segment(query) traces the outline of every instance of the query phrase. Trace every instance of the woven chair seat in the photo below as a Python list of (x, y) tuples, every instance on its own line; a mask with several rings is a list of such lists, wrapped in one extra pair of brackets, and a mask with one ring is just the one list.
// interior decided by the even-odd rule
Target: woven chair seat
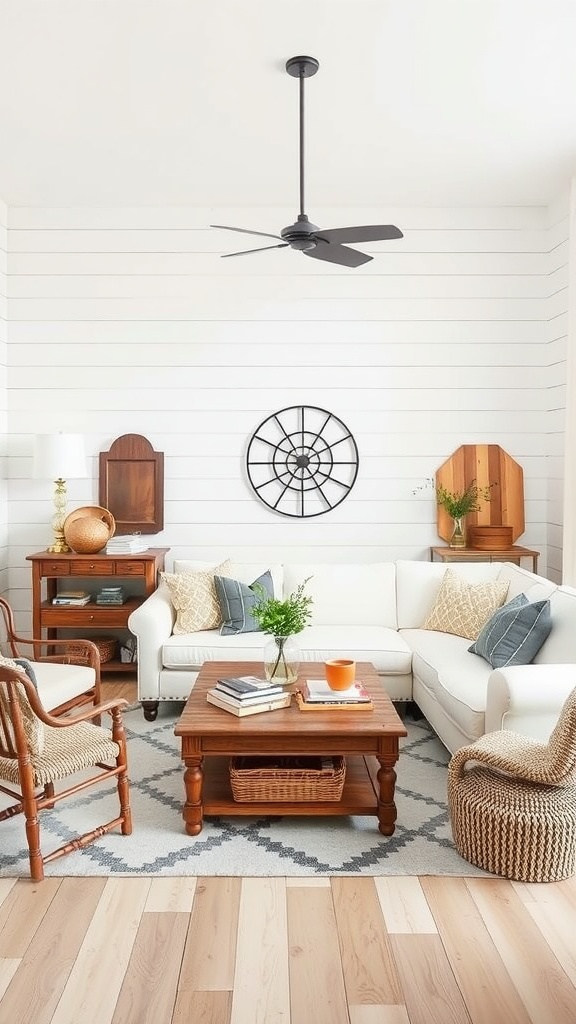
[(448, 796), (454, 843), (460, 855), (480, 868), (514, 880), (530, 882), (556, 881), (574, 875), (576, 860), (576, 785), (548, 786), (506, 776), (476, 764), (457, 779), (449, 780)]
[[(44, 725), (44, 747), (42, 753), (31, 758), (35, 779), (35, 785), (39, 786), (63, 778), (101, 762), (115, 760), (119, 752), (119, 745), (112, 740), (111, 731), (86, 722), (68, 727), (58, 728)], [(19, 785), (20, 779), (17, 759), (0, 757), (0, 778), (9, 783)]]

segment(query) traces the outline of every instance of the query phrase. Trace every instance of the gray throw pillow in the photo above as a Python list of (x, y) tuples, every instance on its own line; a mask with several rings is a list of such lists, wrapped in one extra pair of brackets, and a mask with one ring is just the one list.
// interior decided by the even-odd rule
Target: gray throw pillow
[(250, 585), (226, 577), (218, 576), (213, 577), (223, 622), (220, 628), (220, 635), (232, 635), (248, 632), (261, 631), (258, 624), (251, 614), (251, 610), (262, 595), (260, 591), (254, 591), (256, 585), (263, 588), (268, 597), (273, 597), (273, 583), (270, 571), (267, 571)]
[(482, 657), (494, 668), (501, 668), (507, 666), (529, 664), (538, 652), (551, 631), (551, 622), (550, 601), (547, 599), (529, 603), (524, 594), (520, 594), (497, 610), (482, 629), (477, 639), (467, 650)]

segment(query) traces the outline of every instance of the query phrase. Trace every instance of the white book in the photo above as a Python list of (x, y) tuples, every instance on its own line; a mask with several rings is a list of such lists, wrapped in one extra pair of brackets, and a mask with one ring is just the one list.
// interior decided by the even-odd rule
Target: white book
[(278, 697), (246, 706), (242, 703), (234, 701), (230, 703), (226, 700), (222, 699), (222, 695), (210, 690), (207, 693), (207, 701), (212, 704), (238, 717), (243, 717), (284, 708), (289, 706), (291, 701), (291, 694), (284, 694)]
[(315, 679), (307, 679), (303, 688), (303, 696), (307, 702), (338, 703), (366, 703), (371, 701), (370, 695), (366, 690), (361, 682), (357, 680), (352, 686), (345, 690), (336, 691), (331, 689), (325, 680)]

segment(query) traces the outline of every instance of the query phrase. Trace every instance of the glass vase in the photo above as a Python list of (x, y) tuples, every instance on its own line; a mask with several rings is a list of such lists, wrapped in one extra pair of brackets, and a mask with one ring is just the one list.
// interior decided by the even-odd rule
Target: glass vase
[(300, 650), (293, 635), (291, 636), (278, 636), (270, 637), (264, 648), (264, 667), (266, 680), (284, 685), (294, 684), (298, 676), (300, 657)]
[(449, 544), (450, 548), (464, 548), (466, 545), (465, 529), (464, 528), (463, 517), (453, 517), (453, 529)]

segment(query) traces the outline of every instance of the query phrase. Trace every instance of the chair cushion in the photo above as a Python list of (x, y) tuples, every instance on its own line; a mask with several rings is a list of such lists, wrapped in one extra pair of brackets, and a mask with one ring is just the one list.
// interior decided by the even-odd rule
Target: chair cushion
[(496, 611), (482, 629), (476, 641), (469, 647), (469, 651), (483, 658), (494, 668), (528, 664), (532, 661), (549, 634), (552, 626), (549, 599), (529, 603), (524, 594), (519, 594)]
[(261, 627), (251, 614), (254, 606), (260, 599), (262, 595), (256, 588), (261, 587), (269, 597), (274, 597), (272, 575), (268, 570), (250, 585), (237, 580), (215, 575), (214, 580), (222, 621), (220, 632), (221, 636), (232, 635), (245, 632), (256, 632), (261, 631)]
[(195, 572), (173, 573), (160, 572), (160, 578), (168, 585), (172, 603), (176, 612), (176, 619), (173, 629), (173, 634), (184, 634), (214, 628), (221, 625), (222, 619), (214, 579), (215, 575), (226, 576), (230, 569), (230, 562), (227, 561), (211, 569)]
[(448, 568), (443, 579), (435, 602), (424, 624), (423, 629), (440, 631), (476, 640), (482, 628), (497, 608), (501, 606), (506, 598), (509, 585), (507, 581), (489, 581), (472, 584)]
[[(115, 760), (119, 752), (118, 744), (111, 739), (111, 731), (89, 723), (80, 723), (72, 726), (60, 728), (45, 726), (45, 742), (43, 751), (31, 758), (35, 776), (35, 783), (39, 786), (55, 780), (64, 778), (82, 770), (96, 765), (100, 762)], [(13, 784), (20, 784), (17, 760), (0, 758), (0, 778)]]

